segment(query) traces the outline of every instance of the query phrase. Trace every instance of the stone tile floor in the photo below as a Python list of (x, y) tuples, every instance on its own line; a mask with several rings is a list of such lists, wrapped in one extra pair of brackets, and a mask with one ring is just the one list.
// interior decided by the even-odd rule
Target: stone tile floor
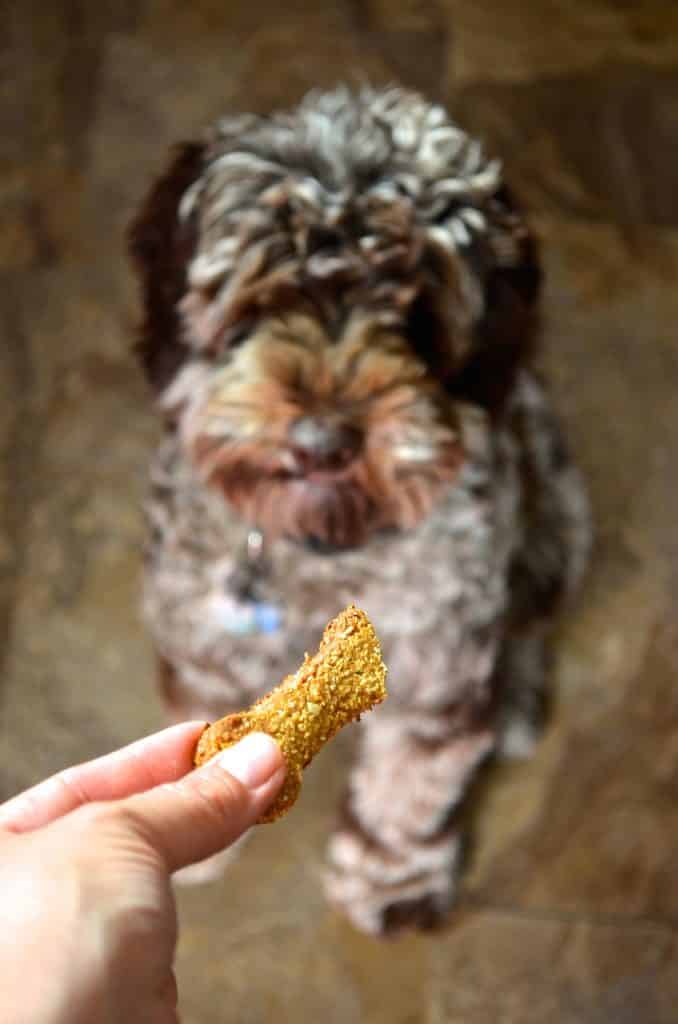
[(496, 766), (487, 774), (470, 811), (474, 843), (458, 911), (444, 933), (379, 943), (357, 934), (323, 905), (317, 880), (348, 741), (340, 740), (314, 766), (299, 807), (273, 830), (259, 829), (226, 880), (178, 893), (182, 930), (177, 962), (185, 1024), (287, 1020), (397, 1024), (663, 1024), (678, 1020), (678, 533), (678, 483), (673, 461), (678, 427), (678, 189), (678, 7), (669, 0), (540, 0), (330, 0), (326, 3), (126, 0), (114, 5), (10, 0), (2, 34), (0, 229), (0, 658), (0, 799), (61, 766), (108, 750), (161, 724), (147, 641), (136, 617), (144, 464), (156, 430), (147, 395), (129, 351), (136, 304), (122, 246), (124, 224), (172, 141), (190, 136), (222, 110), (293, 102), (306, 88), (364, 75), (377, 82), (397, 78), (442, 99), (504, 156), (509, 176), (532, 210), (546, 261), (543, 366), (590, 484), (597, 525), (597, 548), (587, 587), (559, 631), (553, 716), (534, 760)]

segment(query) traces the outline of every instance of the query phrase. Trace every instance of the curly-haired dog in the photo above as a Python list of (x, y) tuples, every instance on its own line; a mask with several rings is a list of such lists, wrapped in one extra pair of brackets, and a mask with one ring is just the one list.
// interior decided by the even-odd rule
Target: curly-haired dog
[(586, 561), (589, 533), (586, 501), (546, 395), (530, 367), (539, 276), (534, 241), (502, 180), (500, 167), (438, 107), (407, 91), (343, 90), (309, 96), (292, 113), (225, 118), (203, 142), (180, 147), (131, 228), (132, 251), (144, 286), (145, 316), (140, 352), (164, 418), (165, 434), (153, 461), (145, 612), (159, 654), (161, 685), (176, 715), (218, 717), (249, 702), (297, 664), (341, 606), (355, 600), (367, 610), (384, 642), (391, 699), (365, 721), (340, 823), (329, 847), (328, 894), (361, 929), (376, 933), (437, 920), (451, 905), (460, 858), (458, 806), (478, 766), (497, 745), (514, 754), (529, 751), (542, 698), (547, 627), (558, 602), (578, 578)]

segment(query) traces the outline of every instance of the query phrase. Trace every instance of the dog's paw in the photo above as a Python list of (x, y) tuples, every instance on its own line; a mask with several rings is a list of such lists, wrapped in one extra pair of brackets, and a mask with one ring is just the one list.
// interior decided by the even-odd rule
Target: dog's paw
[(428, 893), (416, 898), (406, 899), (387, 904), (383, 909), (379, 934), (385, 937), (393, 936), (406, 930), (432, 931), (441, 927), (447, 918), (453, 901), (451, 892), (449, 898), (441, 899), (440, 893)]
[(461, 856), (461, 841), (459, 835), (447, 835), (432, 843), (409, 844), (401, 850), (386, 849), (363, 835), (341, 832), (332, 837), (328, 851), (328, 867), (325, 874), (325, 890), (329, 902), (346, 916), (361, 931), (377, 936), (391, 936), (403, 930), (430, 930), (439, 926), (446, 918), (454, 901)]

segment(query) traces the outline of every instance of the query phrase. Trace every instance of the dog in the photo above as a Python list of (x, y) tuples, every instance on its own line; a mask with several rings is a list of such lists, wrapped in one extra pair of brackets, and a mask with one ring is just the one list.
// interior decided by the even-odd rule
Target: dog
[(138, 349), (165, 427), (151, 464), (144, 611), (157, 652), (161, 690), (174, 718), (218, 717), (249, 704), (295, 667), (340, 607), (354, 600), (367, 610), (382, 640), (389, 669), (389, 701), (364, 721), (337, 828), (329, 842), (326, 888), (329, 898), (359, 928), (374, 935), (440, 923), (452, 905), (461, 863), (460, 805), (480, 765), (495, 751), (524, 757), (533, 748), (544, 703), (549, 627), (558, 606), (582, 576), (591, 542), (587, 497), (544, 388), (533, 368), (540, 275), (536, 241), (502, 177), (501, 166), (440, 107), (411, 92), (395, 88), (312, 92), (292, 112), (225, 117), (200, 141), (179, 146), (130, 227), (131, 254), (141, 282), (144, 316)]

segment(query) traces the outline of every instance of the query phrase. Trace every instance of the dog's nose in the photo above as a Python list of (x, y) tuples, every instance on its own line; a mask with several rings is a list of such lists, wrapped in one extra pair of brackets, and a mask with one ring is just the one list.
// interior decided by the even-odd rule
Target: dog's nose
[(342, 468), (354, 459), (361, 447), (362, 435), (359, 429), (346, 423), (337, 417), (319, 414), (301, 417), (292, 423), (289, 432), (289, 438), (295, 453), (305, 469), (327, 469), (334, 470)]

